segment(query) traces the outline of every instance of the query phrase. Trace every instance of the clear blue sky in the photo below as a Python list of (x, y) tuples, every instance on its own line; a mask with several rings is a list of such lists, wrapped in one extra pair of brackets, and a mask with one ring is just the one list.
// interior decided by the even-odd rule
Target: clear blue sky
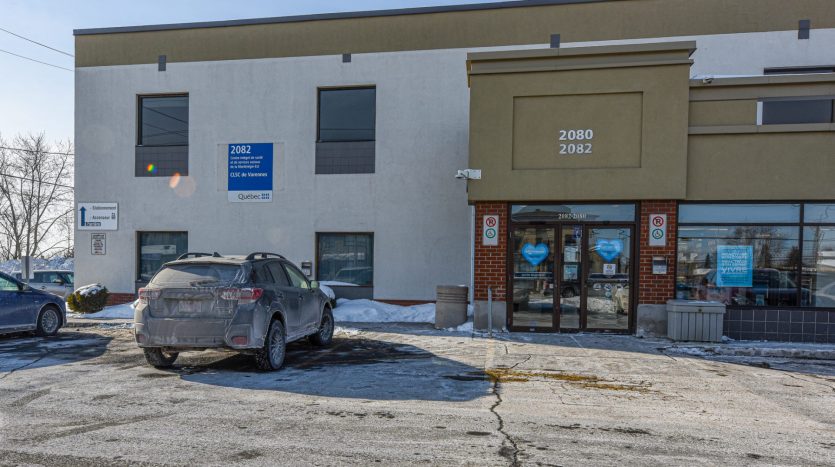
[[(0, 0), (0, 27), (69, 53), (74, 53), (74, 42), (72, 33), (73, 29), (266, 17), (346, 11), (355, 11), (486, 2), (491, 0), (308, 0), (301, 1), (259, 0)], [(73, 139), (73, 113), (74, 73), (31, 62), (0, 52), (0, 135), (7, 139), (18, 133), (45, 133), (51, 141)], [(0, 49), (67, 68), (73, 69), (72, 58), (25, 41), (0, 31)]]

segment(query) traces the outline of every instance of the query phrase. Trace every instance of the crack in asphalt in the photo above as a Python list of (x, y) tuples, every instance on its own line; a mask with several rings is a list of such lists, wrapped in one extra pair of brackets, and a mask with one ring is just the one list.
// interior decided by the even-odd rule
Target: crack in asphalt
[(44, 354), (40, 356), (36, 359), (31, 362), (27, 363), (23, 365), (12, 369), (7, 373), (0, 378), (0, 382), (15, 372), (26, 368), (37, 363), (52, 353), (49, 349)]
[[(505, 426), (503, 418), (496, 410), (503, 400), (499, 391), (500, 387), (500, 381), (493, 381), (492, 392), (495, 395), (497, 400), (495, 402), (490, 408), (490, 412), (495, 415), (498, 421), (498, 427), (497, 431), (503, 435), (505, 439), (502, 443), (502, 446), (499, 451), (499, 454), (509, 460), (511, 467), (515, 467), (521, 465), (518, 459), (519, 451), (518, 445), (513, 439), (505, 430)], [(511, 448), (506, 447), (506, 443), (510, 444)], [(512, 452), (507, 452), (512, 449)]]

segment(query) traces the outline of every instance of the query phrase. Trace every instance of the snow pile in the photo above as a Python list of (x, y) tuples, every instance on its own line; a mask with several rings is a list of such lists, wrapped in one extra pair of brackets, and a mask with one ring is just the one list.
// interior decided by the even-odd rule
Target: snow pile
[[(335, 322), (399, 322), (422, 323), (435, 323), (435, 304), (431, 303), (411, 306), (399, 306), (366, 299), (353, 300), (339, 299), (336, 307), (333, 311)], [(473, 310), (472, 306), (468, 306), (468, 316), (472, 316)], [(472, 330), (472, 325), (470, 321), (468, 330)], [(455, 330), (466, 331), (466, 329), (459, 329)], [(460, 327), (469, 325), (465, 323)]]
[(333, 311), (335, 322), (418, 322), (433, 323), (435, 319), (435, 304), (428, 304), (404, 307), (365, 299), (353, 300), (339, 299), (336, 307)]
[(320, 283), (319, 288), (326, 295), (332, 300), (336, 300), (336, 296), (333, 290), (329, 287)]
[(470, 320), (456, 327), (447, 328), (446, 331), (451, 332), (473, 332), (473, 321)]
[(134, 301), (136, 302), (125, 304), (105, 307), (102, 311), (90, 314), (72, 313), (68, 315), (74, 318), (93, 319), (134, 319), (134, 308), (138, 301)]
[(76, 291), (79, 295), (85, 297), (96, 294), (102, 291), (105, 288), (100, 284), (90, 284), (78, 288)]

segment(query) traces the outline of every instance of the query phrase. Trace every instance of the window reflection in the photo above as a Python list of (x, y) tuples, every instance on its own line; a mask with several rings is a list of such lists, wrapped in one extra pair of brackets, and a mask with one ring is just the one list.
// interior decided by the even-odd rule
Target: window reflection
[[(799, 294), (805, 298), (810, 294), (808, 288), (798, 288), (797, 272), (800, 260), (799, 227), (758, 226), (683, 226), (679, 228), (676, 295), (679, 299), (708, 300), (720, 301), (728, 305), (768, 306), (797, 306), (801, 301)], [(717, 257), (721, 246), (750, 247), (750, 258), (743, 257), (734, 264), (724, 257)], [(723, 280), (733, 274), (744, 276), (747, 272), (749, 286), (738, 285), (721, 287), (722, 283), (741, 284), (737, 281)]]
[(823, 226), (819, 227), (804, 227), (803, 256), (803, 279), (801, 284), (811, 292), (804, 300), (804, 306), (825, 307), (835, 307), (835, 226)]

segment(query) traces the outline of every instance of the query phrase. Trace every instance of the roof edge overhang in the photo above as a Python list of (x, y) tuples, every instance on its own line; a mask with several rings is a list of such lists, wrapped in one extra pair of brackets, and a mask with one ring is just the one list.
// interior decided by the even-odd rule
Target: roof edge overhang
[(232, 20), (148, 25), (117, 27), (74, 29), (73, 34), (77, 36), (145, 32), (228, 27), (254, 25), (260, 25), (350, 19), (430, 14), (456, 12), (462, 12), (543, 6), (597, 3), (629, 0), (518, 0), (500, 2), (422, 7), (315, 14)]

